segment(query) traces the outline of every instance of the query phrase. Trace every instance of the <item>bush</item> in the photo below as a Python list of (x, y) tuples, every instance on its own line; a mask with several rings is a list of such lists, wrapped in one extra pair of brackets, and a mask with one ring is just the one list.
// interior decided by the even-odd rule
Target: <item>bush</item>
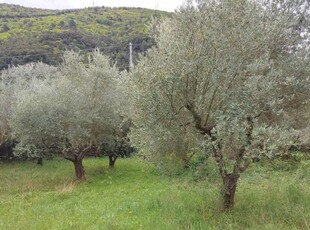
[(274, 158), (264, 158), (261, 160), (261, 164), (266, 167), (270, 167), (272, 170), (281, 171), (289, 171), (296, 170), (301, 166), (301, 162), (309, 160), (310, 155), (306, 152), (305, 152), (295, 151), (297, 152), (292, 152), (284, 155), (280, 155)]
[(174, 153), (167, 153), (158, 160), (156, 165), (158, 169), (159, 169), (161, 173), (167, 176), (175, 176), (183, 174), (185, 170), (184, 163), (185, 162)]
[(206, 180), (210, 182), (213, 182), (219, 178), (219, 176), (216, 164), (214, 161), (208, 154), (202, 152), (197, 154), (192, 158), (192, 160), (190, 166), (190, 171), (189, 175), (191, 180), (198, 181)]

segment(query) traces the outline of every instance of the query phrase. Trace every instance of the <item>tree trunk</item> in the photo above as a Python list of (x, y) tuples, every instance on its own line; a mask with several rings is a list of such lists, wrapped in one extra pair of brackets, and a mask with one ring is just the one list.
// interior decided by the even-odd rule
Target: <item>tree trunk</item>
[(43, 166), (43, 157), (39, 157), (37, 160), (37, 164), (41, 166)]
[(185, 157), (182, 159), (184, 164), (184, 169), (186, 170), (190, 168), (190, 159), (187, 157)]
[(235, 194), (237, 186), (237, 183), (240, 176), (241, 175), (233, 173), (229, 173), (222, 176), (223, 183), (222, 194), (222, 209), (223, 211), (227, 211), (233, 208), (234, 206)]
[(117, 156), (111, 155), (109, 155), (109, 166), (110, 168), (114, 168), (115, 162), (117, 158)]
[(78, 180), (83, 180), (87, 179), (85, 177), (85, 172), (82, 162), (83, 159), (79, 159), (76, 157), (74, 161), (72, 161), (74, 165), (75, 169), (75, 173)]

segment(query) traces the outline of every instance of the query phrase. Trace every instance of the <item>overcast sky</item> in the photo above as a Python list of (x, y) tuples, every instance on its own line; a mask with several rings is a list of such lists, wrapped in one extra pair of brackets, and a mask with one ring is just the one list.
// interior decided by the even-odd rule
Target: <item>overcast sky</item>
[(118, 7), (122, 6), (131, 7), (139, 7), (146, 8), (163, 10), (168, 11), (173, 11), (179, 6), (183, 3), (183, 0), (0, 0), (0, 3), (4, 3), (20, 5), (30, 7), (48, 9), (69, 9), (82, 8), (94, 6), (101, 6)]

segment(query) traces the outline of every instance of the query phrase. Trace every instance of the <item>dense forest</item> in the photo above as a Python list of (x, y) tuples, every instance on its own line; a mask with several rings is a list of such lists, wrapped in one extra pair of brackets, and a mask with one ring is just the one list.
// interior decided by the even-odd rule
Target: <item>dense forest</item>
[(129, 43), (133, 42), (133, 50), (134, 60), (136, 63), (139, 53), (144, 52), (149, 48), (154, 45), (154, 40), (150, 35), (150, 25), (152, 20), (158, 19), (169, 15), (169, 13), (161, 11), (138, 8), (120, 8), (98, 7), (70, 10), (49, 10), (29, 8), (14, 5), (4, 4), (0, 4), (0, 69), (4, 69), (11, 65), (25, 64), (25, 63), (41, 61), (47, 64), (59, 64), (63, 51), (67, 49), (77, 51), (83, 53), (89, 52), (98, 47), (104, 53), (110, 57), (112, 62), (117, 64), (120, 69), (124, 69), (128, 68), (129, 58)]

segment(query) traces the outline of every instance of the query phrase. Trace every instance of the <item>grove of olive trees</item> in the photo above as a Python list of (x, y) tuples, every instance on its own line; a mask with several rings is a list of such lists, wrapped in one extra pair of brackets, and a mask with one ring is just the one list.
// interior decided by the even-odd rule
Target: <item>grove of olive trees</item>
[(64, 54), (62, 64), (56, 67), (45, 65), (41, 63), (12, 67), (2, 72), (0, 80), (0, 147), (11, 141), (15, 142), (14, 154), (43, 157), (50, 152), (57, 153), (73, 163), (76, 177), (80, 180), (86, 179), (83, 160), (87, 155), (102, 152), (109, 157), (109, 163), (112, 168), (117, 158), (125, 155), (134, 148), (149, 155), (160, 165), (165, 157), (173, 155), (176, 163), (182, 163), (184, 168), (189, 168), (191, 156), (202, 153), (213, 157), (222, 180), (221, 198), (223, 210), (231, 210), (234, 206), (236, 189), (241, 175), (249, 166), (253, 159), (259, 159), (265, 155), (272, 157), (278, 155), (288, 154), (288, 150), (299, 143), (299, 131), (309, 126), (310, 87), (309, 32), (309, 4), (307, 0), (193, 0), (187, 2), (170, 18), (166, 19), (159, 25), (154, 26), (156, 46), (150, 49), (137, 65), (129, 72), (120, 72), (115, 66), (111, 66), (107, 57), (95, 50), (87, 57), (87, 61), (78, 53), (69, 50)]

